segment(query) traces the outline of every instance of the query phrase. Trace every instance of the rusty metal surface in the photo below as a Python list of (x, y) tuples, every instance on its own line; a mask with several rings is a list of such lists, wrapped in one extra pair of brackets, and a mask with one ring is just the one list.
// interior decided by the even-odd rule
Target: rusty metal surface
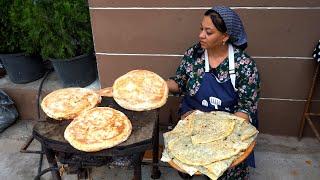
[(128, 140), (112, 148), (92, 153), (88, 153), (77, 150), (70, 145), (63, 137), (64, 131), (70, 121), (56, 121), (48, 118), (38, 122), (34, 127), (33, 131), (34, 137), (38, 140), (45, 146), (56, 151), (66, 152), (70, 153), (87, 154), (100, 156), (100, 155), (104, 156), (123, 155), (138, 152), (142, 152), (146, 150), (151, 148), (152, 142), (153, 133), (157, 118), (157, 110), (146, 111), (142, 112), (137, 112), (126, 110), (120, 107), (116, 104), (112, 98), (104, 97), (103, 100), (99, 106), (106, 106), (114, 108), (119, 110), (126, 114), (131, 121), (133, 129), (131, 134)]

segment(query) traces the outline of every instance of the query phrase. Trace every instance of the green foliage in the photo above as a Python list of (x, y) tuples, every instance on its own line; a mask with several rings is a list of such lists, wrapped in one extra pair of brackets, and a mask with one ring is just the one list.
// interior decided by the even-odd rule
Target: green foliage
[(26, 54), (33, 55), (38, 54), (40, 50), (40, 46), (39, 37), (33, 32), (35, 24), (36, 23), (35, 18), (37, 16), (34, 12), (35, 8), (35, 5), (33, 0), (14, 0), (14, 2), (11, 8), (10, 14), (10, 18), (13, 26), (18, 28), (16, 30), (20, 32), (19, 41), (20, 39), (20, 47)]
[(38, 37), (41, 45), (41, 54), (43, 58), (65, 59), (77, 56), (82, 54), (89, 53), (93, 51), (93, 46), (91, 28), (88, 4), (86, 0), (42, 0), (36, 2), (36, 7), (33, 13), (38, 15), (35, 17), (36, 24), (33, 31), (32, 31), (34, 35)]
[(34, 4), (32, 0), (0, 0), (0, 10), (1, 14), (0, 21), (0, 53), (12, 53), (23, 52), (26, 54), (31, 55), (38, 54), (40, 46), (38, 39), (38, 37), (34, 37), (31, 31), (33, 27), (34, 23), (34, 19), (33, 19), (35, 15), (33, 14)]
[(23, 51), (27, 54), (40, 54), (45, 59), (50, 58), (65, 59), (77, 56), (83, 54), (93, 52), (93, 45), (90, 20), (89, 11), (87, 0), (0, 0), (0, 53), (14, 53)]
[(0, 53), (12, 53), (19, 52), (20, 50), (19, 31), (18, 27), (14, 27), (11, 22), (10, 19), (10, 13), (11, 7), (13, 3), (13, 0), (1, 0), (0, 3), (0, 15), (1, 13), (0, 20)]

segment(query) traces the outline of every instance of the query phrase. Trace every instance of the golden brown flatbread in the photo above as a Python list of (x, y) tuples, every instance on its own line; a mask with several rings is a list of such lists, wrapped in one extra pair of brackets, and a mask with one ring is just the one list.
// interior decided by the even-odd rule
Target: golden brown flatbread
[(168, 95), (168, 88), (166, 83), (160, 76), (153, 72), (145, 70), (133, 70), (115, 80), (113, 87), (113, 96), (116, 102), (122, 107), (129, 110), (137, 111), (141, 111), (155, 109), (163, 106), (166, 102)]
[(45, 97), (42, 101), (41, 106), (44, 112), (50, 117), (57, 120), (72, 119), (79, 115), (83, 111), (88, 110), (96, 106), (100, 101), (101, 103), (101, 98), (98, 94), (91, 90), (83, 88), (67, 88), (63, 89), (60, 89), (52, 92)]
[(235, 118), (220, 115), (220, 113), (216, 112), (205, 113), (197, 110), (198, 111), (195, 111), (191, 114), (186, 117), (186, 119), (190, 121), (191, 127), (190, 129), (192, 130), (191, 139), (193, 144), (207, 143), (222, 139), (223, 139), (231, 134), (234, 128), (236, 121), (235, 123)]
[(65, 139), (75, 148), (82, 151), (91, 152), (99, 151), (104, 149), (113, 147), (127, 140), (130, 135), (132, 130), (132, 126), (130, 121), (125, 114), (117, 110), (107, 107), (97, 107), (82, 113), (73, 121), (68, 125), (64, 133)]

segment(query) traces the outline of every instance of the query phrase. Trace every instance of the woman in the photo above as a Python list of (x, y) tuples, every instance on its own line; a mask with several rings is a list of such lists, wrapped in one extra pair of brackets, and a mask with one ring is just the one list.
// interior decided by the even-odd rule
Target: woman
[[(247, 38), (241, 21), (239, 17), (234, 11), (227, 7), (217, 6), (205, 12), (203, 19), (200, 25), (199, 42), (186, 51), (179, 67), (176, 72), (176, 76), (169, 79), (167, 82), (169, 89), (172, 93), (184, 93), (179, 112), (182, 119), (195, 109), (207, 112), (212, 111), (226, 111), (232, 113), (249, 121), (257, 127), (257, 106), (259, 95), (259, 85), (260, 81), (257, 68), (255, 62), (243, 51), (247, 46)], [(254, 166), (253, 157), (249, 157), (247, 161), (234, 168), (227, 171), (220, 179), (248, 179), (248, 164)]]

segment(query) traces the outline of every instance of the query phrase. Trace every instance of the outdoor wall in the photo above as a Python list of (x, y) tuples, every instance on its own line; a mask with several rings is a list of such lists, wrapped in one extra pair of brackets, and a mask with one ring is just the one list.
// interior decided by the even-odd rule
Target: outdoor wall
[[(247, 51), (256, 61), (260, 72), (262, 83), (261, 93), (262, 97), (259, 104), (260, 131), (264, 133), (297, 136), (299, 124), (310, 86), (315, 63), (311, 58), (311, 54), (316, 43), (320, 38), (320, 32), (318, 23), (320, 18), (320, 1), (296, 0), (288, 0), (279, 2), (275, 0), (262, 0), (223, 1), (173, 0), (125, 0), (117, 1), (89, 0), (91, 18), (101, 87), (110, 87), (116, 78), (133, 69), (146, 69), (156, 72), (165, 79), (173, 75), (185, 50), (197, 41), (200, 21), (205, 10), (215, 5), (226, 5), (238, 12), (242, 19), (248, 35), (249, 46)], [(176, 122), (179, 98), (170, 96), (168, 103), (161, 111), (161, 124), (165, 125)], [(313, 108), (319, 112), (320, 94), (317, 90)], [(307, 135), (313, 135), (308, 124), (305, 130)], [(316, 123), (319, 128), (320, 123)]]

